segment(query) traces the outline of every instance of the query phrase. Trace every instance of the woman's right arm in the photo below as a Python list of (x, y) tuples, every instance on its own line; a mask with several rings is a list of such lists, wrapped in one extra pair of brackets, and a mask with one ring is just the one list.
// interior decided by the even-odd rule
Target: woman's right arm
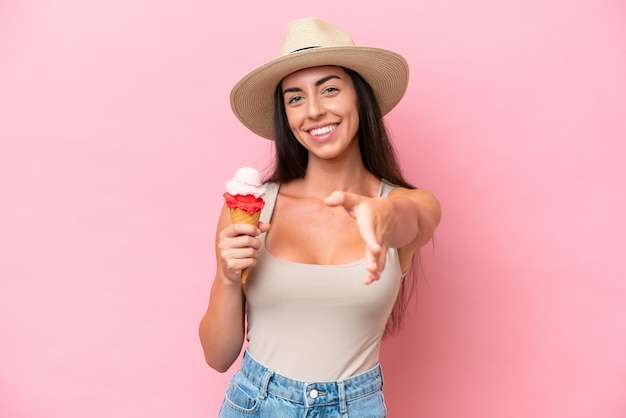
[(245, 299), (241, 277), (242, 270), (255, 264), (261, 243), (257, 237), (262, 229), (266, 230), (269, 225), (262, 225), (261, 229), (254, 226), (240, 223), (234, 225), (230, 219), (229, 209), (225, 205), (220, 215), (217, 228), (215, 244), (216, 252), (216, 274), (212, 286), (208, 308), (200, 323), (199, 330), (200, 338), (207, 364), (214, 369), (220, 372), (226, 372), (240, 354), (245, 336)]

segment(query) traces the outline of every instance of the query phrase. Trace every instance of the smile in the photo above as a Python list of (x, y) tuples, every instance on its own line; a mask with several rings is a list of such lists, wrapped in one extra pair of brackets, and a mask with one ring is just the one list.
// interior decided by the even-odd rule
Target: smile
[(335, 130), (337, 126), (338, 125), (329, 125), (320, 128), (310, 129), (309, 133), (314, 136), (318, 136), (326, 134)]

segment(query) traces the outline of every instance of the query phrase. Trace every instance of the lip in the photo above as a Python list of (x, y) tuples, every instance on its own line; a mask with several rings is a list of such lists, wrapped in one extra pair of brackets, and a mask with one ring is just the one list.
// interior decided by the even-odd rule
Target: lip
[[(335, 135), (341, 125), (337, 123), (331, 123), (327, 124), (317, 125), (310, 128), (306, 131), (311, 141), (318, 143), (325, 142), (329, 140)], [(327, 126), (335, 126), (335, 128), (328, 132), (320, 135), (312, 135), (311, 132), (312, 130), (326, 127)]]

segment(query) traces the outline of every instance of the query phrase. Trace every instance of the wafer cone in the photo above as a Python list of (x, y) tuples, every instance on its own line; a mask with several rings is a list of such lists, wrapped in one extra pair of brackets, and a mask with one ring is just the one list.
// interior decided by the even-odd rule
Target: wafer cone
[[(230, 211), (231, 219), (233, 223), (244, 223), (256, 226), (258, 226), (260, 217), (261, 211), (258, 211), (251, 214), (243, 210), (236, 208), (231, 208)], [(242, 270), (242, 283), (246, 284), (248, 273), (248, 268)]]

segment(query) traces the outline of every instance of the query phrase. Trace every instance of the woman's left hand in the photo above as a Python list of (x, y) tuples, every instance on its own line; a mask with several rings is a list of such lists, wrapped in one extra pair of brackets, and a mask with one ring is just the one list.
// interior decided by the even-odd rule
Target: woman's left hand
[(350, 216), (356, 220), (357, 226), (365, 243), (366, 251), (366, 260), (367, 274), (364, 281), (366, 285), (379, 279), (385, 266), (388, 246), (393, 228), (392, 222), (393, 204), (388, 198), (372, 198), (348, 192), (336, 191), (324, 199), (325, 204), (332, 207), (342, 206)]

